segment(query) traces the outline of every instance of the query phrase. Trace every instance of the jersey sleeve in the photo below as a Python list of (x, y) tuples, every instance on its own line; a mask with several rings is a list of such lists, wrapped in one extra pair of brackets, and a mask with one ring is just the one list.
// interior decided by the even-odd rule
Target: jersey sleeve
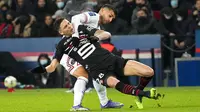
[(55, 51), (54, 52), (53, 59), (57, 59), (60, 63), (60, 61), (63, 55), (64, 54), (62, 50), (63, 50), (62, 46), (62, 42), (59, 42), (57, 46), (56, 47)]
[(90, 36), (94, 36), (95, 32), (99, 29), (91, 27), (84, 25), (79, 25), (78, 28), (79, 33), (81, 31), (82, 31)]
[(79, 37), (78, 26), (80, 25), (94, 23), (98, 23), (99, 17), (99, 15), (97, 13), (93, 12), (86, 12), (79, 14), (72, 17), (71, 23), (73, 24), (74, 28), (74, 34), (71, 36), (75, 37)]
[(53, 59), (57, 59), (60, 63), (61, 57), (62, 59), (63, 53), (61, 51), (57, 50), (55, 50), (53, 57)]

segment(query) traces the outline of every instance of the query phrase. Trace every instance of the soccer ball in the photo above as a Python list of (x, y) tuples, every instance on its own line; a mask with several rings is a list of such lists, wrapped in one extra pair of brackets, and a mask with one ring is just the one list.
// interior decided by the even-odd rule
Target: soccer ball
[(4, 83), (5, 87), (9, 88), (13, 88), (17, 85), (17, 81), (15, 77), (11, 76), (9, 76), (5, 78)]

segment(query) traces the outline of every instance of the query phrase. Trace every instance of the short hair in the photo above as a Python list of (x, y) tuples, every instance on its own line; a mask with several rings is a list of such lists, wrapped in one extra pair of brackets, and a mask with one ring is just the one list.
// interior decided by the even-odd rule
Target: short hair
[(170, 7), (166, 7), (161, 10), (161, 14), (172, 15), (173, 15), (173, 11)]
[(56, 19), (54, 23), (54, 25), (53, 25), (55, 30), (58, 31), (60, 30), (60, 25), (64, 19), (65, 18), (58, 18), (60, 19)]
[(116, 17), (118, 13), (116, 9), (113, 5), (109, 4), (106, 4), (101, 7), (102, 8), (107, 8), (113, 11)]
[(136, 12), (142, 11), (148, 16), (149, 16), (149, 12), (147, 10), (143, 9), (140, 9)]

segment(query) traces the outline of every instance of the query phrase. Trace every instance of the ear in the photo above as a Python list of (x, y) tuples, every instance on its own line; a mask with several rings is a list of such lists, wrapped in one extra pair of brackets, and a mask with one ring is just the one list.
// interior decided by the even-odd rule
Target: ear
[(99, 12), (101, 13), (106, 9), (103, 8), (101, 8)]
[(59, 30), (59, 32), (62, 36), (64, 34)]

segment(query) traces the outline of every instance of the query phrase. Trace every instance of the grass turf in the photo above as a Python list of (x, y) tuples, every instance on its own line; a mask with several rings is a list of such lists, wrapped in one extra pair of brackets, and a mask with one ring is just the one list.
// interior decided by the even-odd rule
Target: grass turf
[[(134, 98), (135, 97), (122, 94), (117, 91), (113, 89), (108, 89), (108, 95), (110, 99), (124, 103), (126, 105), (121, 109), (107, 109), (101, 110), (100, 107), (98, 98), (95, 91), (93, 89), (92, 93), (87, 93), (84, 98), (83, 103), (84, 106), (90, 108), (91, 110), (92, 111), (97, 112), (101, 111), (110, 112), (133, 112), (131, 111), (138, 112), (200, 112), (200, 87), (182, 87), (180, 88), (157, 88), (159, 92), (164, 93), (165, 95), (164, 99), (159, 101), (151, 100), (145, 98), (143, 101), (144, 101), (144, 109), (142, 110), (138, 110), (134, 102)], [(23, 90), (16, 90), (16, 92), (12, 93), (8, 93), (5, 89), (1, 89), (0, 92), (0, 112), (68, 112), (71, 107), (73, 103), (73, 94), (71, 93), (65, 93), (65, 89), (45, 89)], [(158, 107), (157, 103), (161, 103), (161, 107)], [(133, 107), (129, 109), (130, 105), (133, 105)]]

